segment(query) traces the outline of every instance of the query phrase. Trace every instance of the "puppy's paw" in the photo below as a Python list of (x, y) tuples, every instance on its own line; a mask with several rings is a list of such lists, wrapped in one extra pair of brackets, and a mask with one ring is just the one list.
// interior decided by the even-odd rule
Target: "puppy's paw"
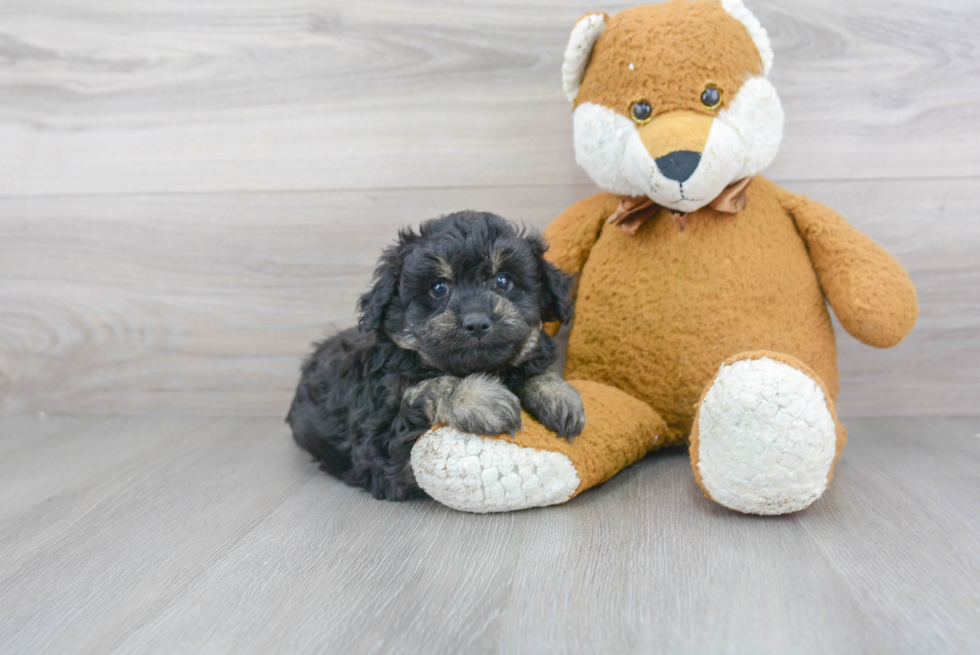
[(517, 397), (497, 380), (489, 376), (477, 374), (464, 377), (459, 383), (452, 395), (446, 411), (446, 422), (452, 427), (462, 432), (480, 435), (494, 436), (501, 434), (514, 434), (521, 429), (521, 406)]
[(581, 397), (577, 390), (554, 373), (547, 373), (530, 379), (526, 384), (522, 393), (525, 409), (548, 429), (557, 433), (560, 437), (570, 440), (581, 433), (586, 423), (585, 411)]

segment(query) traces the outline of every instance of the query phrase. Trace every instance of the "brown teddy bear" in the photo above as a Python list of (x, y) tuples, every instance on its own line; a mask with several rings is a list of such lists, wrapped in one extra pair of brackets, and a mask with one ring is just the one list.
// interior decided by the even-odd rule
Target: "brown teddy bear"
[(635, 7), (615, 15), (587, 14), (572, 30), (562, 71), (565, 91), (573, 104), (575, 158), (603, 191), (568, 208), (546, 230), (552, 263), (579, 276), (574, 324), (570, 333), (565, 375), (582, 394), (587, 416), (586, 430), (571, 443), (559, 439), (528, 417), (516, 438), (461, 434), (443, 426), (423, 435), (412, 451), (412, 467), (419, 485), (443, 504), (469, 511), (501, 511), (563, 502), (662, 446), (688, 443), (695, 478), (710, 498), (736, 511), (778, 515), (805, 509), (824, 492), (847, 436), (833, 409), (838, 390), (835, 341), (827, 302), (847, 331), (868, 345), (887, 348), (900, 342), (914, 326), (918, 311), (916, 292), (906, 272), (891, 256), (826, 206), (778, 187), (759, 175), (774, 159), (782, 136), (783, 114), (776, 92), (767, 78), (774, 57), (766, 32), (740, 0), (672, 0), (664, 4)]

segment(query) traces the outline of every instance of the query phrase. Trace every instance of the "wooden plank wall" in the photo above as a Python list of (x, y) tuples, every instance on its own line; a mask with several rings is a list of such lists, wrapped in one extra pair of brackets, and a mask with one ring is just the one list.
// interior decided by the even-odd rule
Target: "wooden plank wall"
[[(307, 345), (330, 327), (352, 324), (355, 298), (365, 289), (377, 253), (401, 225), (464, 207), (492, 210), (541, 228), (565, 206), (595, 190), (573, 161), (570, 114), (558, 77), (567, 30), (585, 10), (617, 11), (629, 4), (551, 0), (286, 0), (119, 2), (112, 0), (7, 0), (0, 5), (0, 412), (284, 415)], [(843, 416), (976, 415), (980, 410), (980, 125), (980, 5), (974, 0), (793, 0), (748, 0), (772, 36), (777, 58), (772, 77), (788, 113), (785, 143), (769, 177), (834, 206), (900, 258), (918, 283), (923, 315), (913, 335), (897, 349), (877, 352), (840, 333)]]

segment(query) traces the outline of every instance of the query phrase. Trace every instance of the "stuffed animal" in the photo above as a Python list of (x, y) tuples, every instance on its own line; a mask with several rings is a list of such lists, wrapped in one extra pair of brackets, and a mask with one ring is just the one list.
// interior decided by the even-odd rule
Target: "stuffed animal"
[(564, 89), (573, 105), (575, 159), (603, 191), (568, 208), (546, 229), (550, 261), (578, 277), (576, 305), (564, 376), (580, 391), (586, 408), (586, 430), (569, 444), (526, 417), (517, 438), (461, 434), (443, 426), (426, 433), (413, 448), (412, 465), (419, 485), (440, 502), (467, 511), (499, 511), (564, 502), (662, 446), (688, 445), (694, 478), (710, 499), (739, 512), (768, 515), (796, 512), (812, 504), (825, 490), (847, 436), (834, 411), (838, 385), (835, 340), (827, 303), (848, 332), (866, 344), (882, 348), (896, 345), (911, 331), (918, 314), (917, 294), (906, 272), (890, 255), (828, 207), (783, 189), (759, 175), (775, 158), (782, 136), (784, 112), (768, 78), (774, 55), (766, 31), (740, 0), (672, 0), (663, 4), (636, 7), (612, 16), (595, 12), (580, 19), (571, 33), (562, 70)]

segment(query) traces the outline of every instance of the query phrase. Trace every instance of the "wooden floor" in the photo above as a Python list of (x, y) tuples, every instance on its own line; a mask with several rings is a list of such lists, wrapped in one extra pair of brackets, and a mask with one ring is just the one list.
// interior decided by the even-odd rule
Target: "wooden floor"
[(487, 209), (540, 228), (595, 188), (573, 160), (571, 113), (560, 84), (561, 55), (574, 20), (588, 11), (616, 12), (634, 3), (617, 0), (156, 0), (5, 0), (0, 3), (0, 655), (63, 653), (521, 653), (980, 653), (980, 418), (980, 271), (980, 54), (980, 1), (963, 0), (746, 0), (772, 36), (776, 57), (772, 75), (787, 115), (784, 143), (768, 177), (837, 209), (899, 259), (917, 284), (922, 312), (916, 329), (897, 349), (868, 349), (838, 329), (842, 413), (852, 437), (828, 495), (804, 514), (767, 520), (728, 513), (700, 496), (683, 453), (657, 454), (563, 507), (494, 516), (461, 515), (431, 502), (379, 503), (320, 474), (291, 443), (282, 422), (309, 343), (334, 326), (353, 325), (355, 299), (366, 289), (377, 255), (402, 226), (462, 208)]
[[(367, 287), (376, 258), (400, 227), (463, 208), (485, 209), (542, 228), (571, 203), (597, 190), (574, 161), (571, 110), (561, 88), (561, 59), (571, 26), (585, 11), (617, 12), (633, 3), (616, 0), (250, 0), (157, 0), (151, 4), (110, 0), (3, 0), (0, 14), (0, 413), (282, 416), (289, 405), (301, 356), (330, 325), (353, 325), (355, 300)], [(972, 416), (980, 390), (980, 329), (980, 122), (975, 118), (980, 100), (980, 2), (972, 0), (746, 0), (772, 36), (776, 57), (772, 77), (788, 117), (782, 148), (767, 177), (833, 207), (900, 259), (918, 287), (922, 313), (916, 329), (901, 346), (881, 353), (839, 331), (842, 416)]]
[(802, 513), (775, 519), (729, 513), (701, 496), (693, 482), (685, 452), (656, 453), (606, 484), (560, 507), (498, 515), (464, 515), (429, 501), (387, 504), (322, 475), (293, 444), (282, 422), (271, 419), (155, 418), (0, 418), (0, 650), (4, 653), (458, 653), (462, 652), (595, 653), (980, 653), (980, 490), (975, 481), (980, 462), (980, 420), (851, 420), (851, 439), (827, 496)]

